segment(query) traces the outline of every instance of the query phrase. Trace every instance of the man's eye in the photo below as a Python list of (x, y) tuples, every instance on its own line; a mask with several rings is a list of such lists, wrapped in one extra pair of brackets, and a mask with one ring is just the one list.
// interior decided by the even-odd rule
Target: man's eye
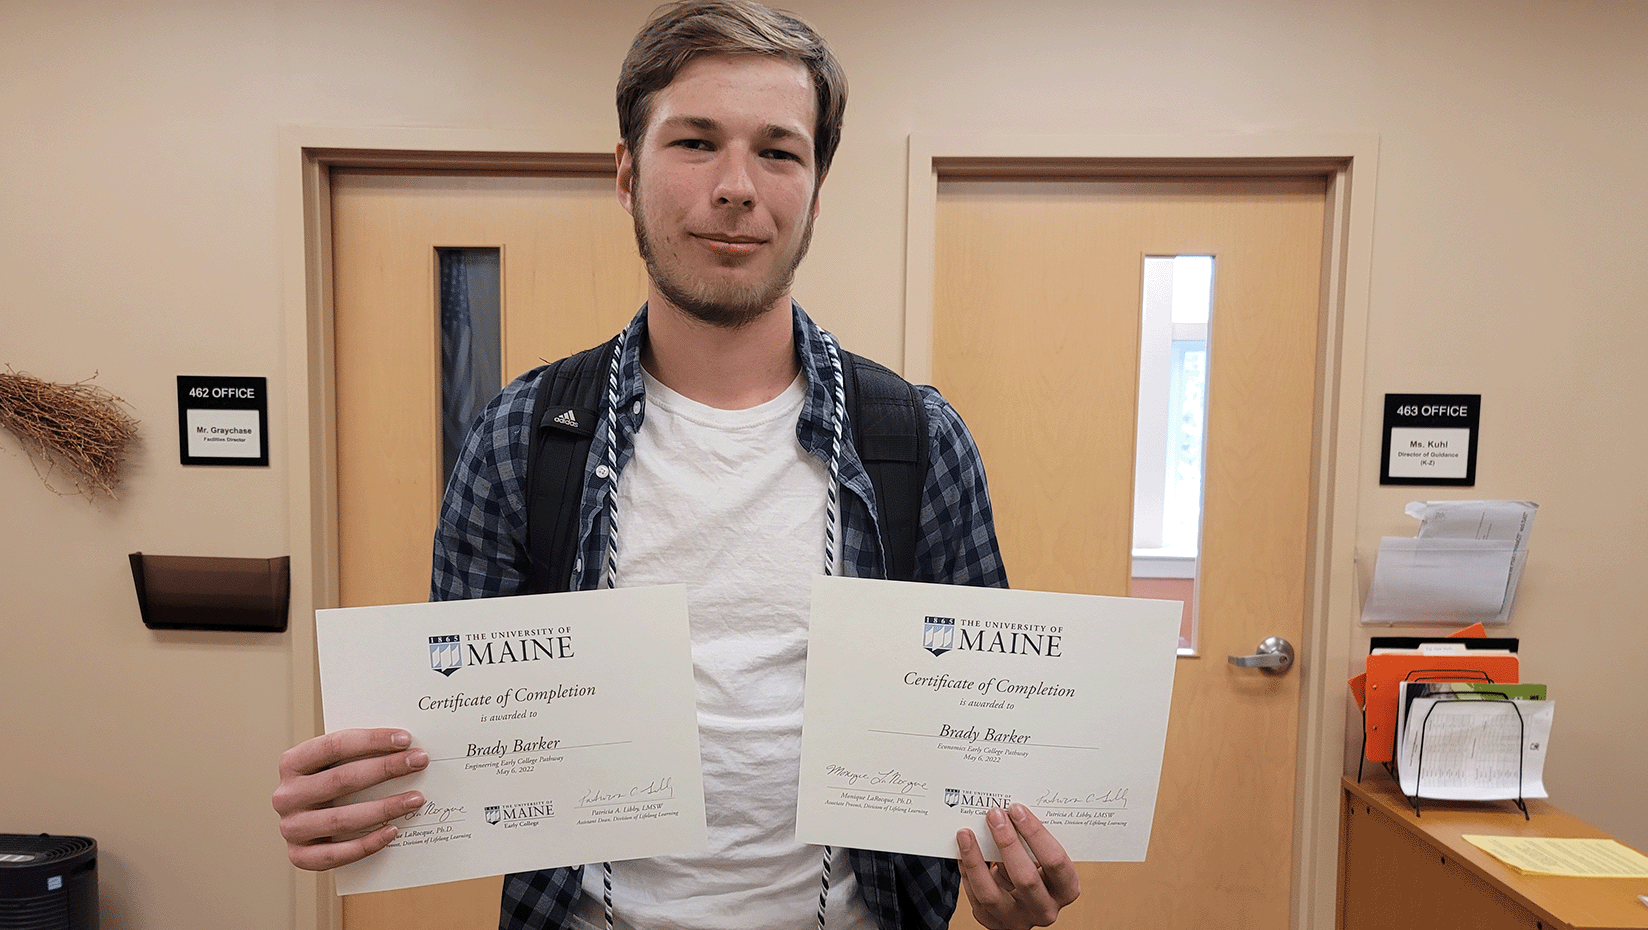
[(710, 147), (710, 143), (702, 139), (689, 138), (676, 141), (673, 145), (691, 150), (708, 150)]
[(801, 161), (800, 156), (794, 153), (783, 150), (772, 149), (765, 152), (766, 157), (775, 159), (786, 160)]

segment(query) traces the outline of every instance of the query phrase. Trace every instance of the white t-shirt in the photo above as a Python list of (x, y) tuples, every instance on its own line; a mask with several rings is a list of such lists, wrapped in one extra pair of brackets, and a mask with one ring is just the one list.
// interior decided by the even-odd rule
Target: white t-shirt
[[(813, 928), (822, 873), (822, 848), (797, 844), (794, 837), (810, 585), (823, 566), (827, 469), (795, 439), (807, 383), (801, 375), (777, 398), (753, 408), (729, 411), (704, 406), (673, 391), (647, 375), (647, 413), (617, 491), (617, 585), (687, 584), (710, 846), (700, 854), (613, 863), (615, 925), (620, 928)], [(836, 850), (828, 911), (828, 927), (873, 930), (875, 922), (860, 898), (845, 850)], [(603, 927), (601, 868), (587, 867), (578, 916), (587, 927)]]

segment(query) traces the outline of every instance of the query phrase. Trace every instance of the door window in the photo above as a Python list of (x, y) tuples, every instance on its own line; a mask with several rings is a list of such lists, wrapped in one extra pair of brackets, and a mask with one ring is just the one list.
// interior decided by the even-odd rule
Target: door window
[(1195, 650), (1195, 590), (1199, 560), (1203, 487), (1209, 326), (1212, 309), (1214, 258), (1209, 255), (1148, 256), (1143, 259), (1137, 429), (1135, 465), (1131, 595), (1176, 600), (1185, 603), (1180, 632), (1181, 651)]

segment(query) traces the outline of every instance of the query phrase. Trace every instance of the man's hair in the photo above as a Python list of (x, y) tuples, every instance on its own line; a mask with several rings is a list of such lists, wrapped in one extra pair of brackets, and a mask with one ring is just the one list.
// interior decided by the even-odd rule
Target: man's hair
[(840, 139), (848, 89), (843, 69), (821, 36), (801, 19), (749, 0), (684, 0), (659, 8), (634, 39), (619, 76), (616, 97), (621, 137), (632, 155), (638, 155), (649, 122), (655, 95), (671, 83), (686, 65), (700, 56), (722, 54), (752, 54), (772, 56), (804, 65), (810, 77), (818, 106), (813, 145), (817, 178), (828, 170)]

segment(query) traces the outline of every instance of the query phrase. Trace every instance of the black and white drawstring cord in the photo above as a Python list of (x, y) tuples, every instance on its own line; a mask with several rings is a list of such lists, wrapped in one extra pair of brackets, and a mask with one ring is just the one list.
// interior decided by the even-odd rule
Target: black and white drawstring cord
[[(618, 476), (616, 431), (615, 424), (618, 406), (618, 389), (620, 365), (627, 344), (628, 332), (627, 328), (618, 340), (609, 368), (606, 407), (608, 414), (606, 422), (605, 503), (608, 540), (603, 562), (600, 588), (614, 588), (616, 575), (617, 523), (616, 481)], [(612, 865), (609, 860), (602, 863), (603, 889), (603, 907), (605, 927), (610, 930), (614, 927)]]
[[(824, 568), (824, 575), (832, 575), (837, 558), (838, 546), (837, 534), (839, 510), (838, 478), (841, 450), (844, 436), (845, 396), (844, 374), (836, 341), (832, 335), (826, 332), (821, 334), (830, 363), (833, 383), (832, 442), (827, 481)], [(823, 848), (822, 876), (817, 919), (818, 930), (824, 930), (834, 848), (826, 844)]]

